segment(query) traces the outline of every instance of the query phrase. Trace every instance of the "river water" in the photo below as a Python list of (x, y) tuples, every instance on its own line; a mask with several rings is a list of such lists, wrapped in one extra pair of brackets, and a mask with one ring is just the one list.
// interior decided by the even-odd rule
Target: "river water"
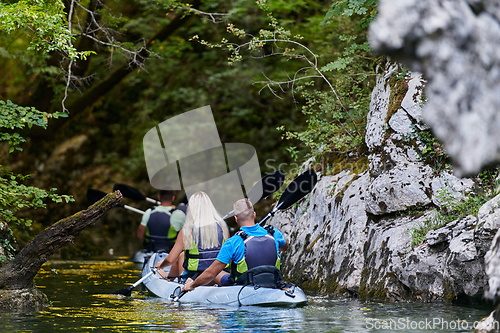
[(405, 303), (393, 304), (314, 296), (309, 296), (308, 305), (297, 308), (255, 307), (226, 307), (191, 304), (177, 304), (154, 296), (138, 287), (133, 291), (131, 298), (109, 294), (132, 284), (140, 278), (140, 266), (124, 260), (97, 261), (53, 261), (46, 263), (36, 277), (36, 284), (48, 297), (52, 304), (49, 308), (34, 313), (12, 314), (0, 314), (0, 332), (51, 332), (60, 331), (83, 332), (166, 332), (170, 331), (189, 332), (381, 332), (420, 332), (424, 331), (455, 332), (472, 332), (474, 322), (490, 313), (492, 309), (452, 306), (441, 304), (413, 304)]

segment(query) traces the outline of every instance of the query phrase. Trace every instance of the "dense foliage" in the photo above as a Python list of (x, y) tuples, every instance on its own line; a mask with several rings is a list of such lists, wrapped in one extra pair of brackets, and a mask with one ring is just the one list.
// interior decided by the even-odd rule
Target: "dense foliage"
[[(203, 45), (228, 49), (231, 53), (229, 59), (230, 64), (243, 60), (243, 51), (248, 50), (252, 56), (258, 58), (281, 57), (295, 64), (290, 66), (295, 72), (274, 73), (277, 77), (265, 76), (265, 79), (256, 83), (262, 85), (261, 91), (266, 88), (279, 99), (281, 94), (290, 91), (295, 102), (306, 117), (307, 125), (287, 127), (283, 124), (276, 129), (284, 131), (284, 137), (301, 143), (300, 147), (291, 146), (287, 148), (295, 161), (302, 155), (298, 153), (307, 148), (306, 157), (321, 157), (327, 153), (357, 153), (364, 144), (364, 130), (370, 99), (371, 83), (373, 87), (372, 54), (366, 38), (366, 29), (374, 17), (376, 1), (335, 1), (321, 23), (315, 20), (314, 35), (303, 35), (304, 31), (310, 34), (311, 30), (300, 31), (302, 34), (293, 34), (292, 28), (284, 27), (272, 12), (282, 12), (281, 2), (257, 1), (257, 5), (268, 17), (268, 29), (259, 29), (258, 35), (237, 27), (231, 23), (227, 25), (227, 30), (233, 38), (223, 37), (220, 43), (211, 43), (195, 35), (192, 39), (199, 40)], [(337, 41), (326, 46), (323, 39)], [(341, 29), (331, 27), (337, 27), (342, 24)], [(344, 18), (339, 22), (339, 16)], [(337, 46), (332, 50), (332, 44)]]
[[(34, 209), (46, 207), (45, 197), (57, 203), (74, 201), (72, 197), (67, 195), (59, 195), (54, 192), (58, 189), (53, 187), (48, 191), (32, 186), (26, 186), (22, 182), (30, 176), (15, 174), (5, 166), (1, 166), (0, 173), (0, 220), (10, 225), (22, 224), (29, 227), (33, 223), (32, 219), (19, 217), (15, 213), (22, 209)], [(35, 125), (46, 129), (48, 119), (53, 118), (64, 117), (68, 114), (58, 112), (51, 114), (39, 111), (31, 107), (22, 107), (14, 104), (9, 100), (6, 102), (0, 100), (0, 141), (5, 142), (7, 145), (9, 154), (15, 151), (22, 151), (20, 144), (26, 141), (24, 137), (19, 134), (19, 130), (26, 127), (30, 128)], [(0, 255), (0, 264), (12, 258), (12, 253), (7, 251), (6, 255)], [(9, 248), (13, 247), (5, 239), (3, 246)]]
[[(189, 4), (172, 1), (125, 0), (116, 2), (66, 0), (3, 2), (0, 8), (0, 16), (5, 18), (0, 26), (0, 98), (20, 112), (28, 109), (43, 120), (62, 115), (67, 108), (70, 117), (49, 121), (47, 131), (22, 131), (25, 150), (2, 155), (2, 163), (18, 173), (33, 174), (26, 186), (57, 189), (74, 196), (77, 202), (62, 211), (51, 205), (51, 214), (38, 213), (32, 216), (45, 225), (86, 205), (83, 194), (88, 186), (109, 190), (113, 182), (127, 182), (153, 194), (148, 184), (142, 149), (142, 138), (150, 128), (172, 116), (205, 105), (211, 105), (222, 142), (246, 142), (256, 147), (263, 173), (279, 167), (289, 171), (306, 157), (339, 154), (355, 156), (363, 149), (364, 127), (371, 89), (373, 85), (372, 58), (367, 42), (366, 27), (375, 14), (376, 0), (346, 0), (330, 2), (296, 0), (244, 1), (196, 1)], [(108, 223), (106, 232), (123, 226)], [(8, 141), (17, 142), (13, 132), (8, 132)]]

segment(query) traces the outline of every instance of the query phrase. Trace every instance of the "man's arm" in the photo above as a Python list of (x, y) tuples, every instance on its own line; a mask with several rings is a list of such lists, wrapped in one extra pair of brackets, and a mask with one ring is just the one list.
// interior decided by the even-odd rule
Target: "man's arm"
[(288, 241), (286, 239), (285, 241), (285, 245), (284, 245), (280, 248), (278, 249), (281, 251), (286, 251), (288, 249), (289, 245)]
[(146, 226), (145, 226), (141, 224), (141, 226), (140, 224), (137, 230), (137, 238), (143, 240), (141, 239), (145, 239), (144, 238), (146, 230)]
[(195, 289), (196, 287), (207, 284), (213, 280), (225, 267), (227, 265), (216, 259), (209, 268), (208, 268), (199, 276), (193, 281), (187, 281), (181, 291), (190, 291)]
[(151, 213), (151, 209), (147, 209), (141, 220), (141, 222), (137, 230), (137, 238), (143, 240), (146, 232), (146, 227)]
[(289, 246), (289, 245), (288, 241), (284, 238), (284, 236), (278, 229), (274, 228), (275, 232), (274, 234), (275, 240), (276, 240), (280, 251), (282, 252), (287, 250)]

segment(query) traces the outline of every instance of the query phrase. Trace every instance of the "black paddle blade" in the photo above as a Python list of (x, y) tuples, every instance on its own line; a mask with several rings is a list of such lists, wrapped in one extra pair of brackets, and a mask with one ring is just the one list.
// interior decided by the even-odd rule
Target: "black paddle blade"
[(179, 301), (179, 299), (187, 293), (187, 291), (183, 291), (178, 295), (180, 296), (178, 296), (173, 299), (175, 302)]
[(260, 181), (262, 185), (262, 193), (260, 190), (260, 186), (258, 186), (258, 183), (252, 187), (248, 193), (247, 192), (247, 197), (252, 204), (256, 203), (277, 191), (278, 189), (282, 187), (285, 178), (285, 174), (280, 170), (277, 170), (263, 177)]
[[(92, 189), (88, 189), (87, 192), (87, 199), (90, 204), (93, 204), (105, 197), (107, 194), (104, 192), (98, 190)], [(123, 204), (119, 203), (117, 203), (113, 208), (123, 207)]]
[(87, 192), (87, 199), (90, 204), (94, 204), (96, 202), (100, 200), (106, 196), (106, 193), (101, 191), (92, 189), (88, 189)]
[(172, 298), (174, 302), (176, 302), (183, 296), (188, 292), (186, 291), (181, 291), (181, 287), (177, 287), (172, 293), (170, 296), (170, 298)]
[(279, 207), (279, 210), (284, 210), (288, 208), (292, 205), (297, 202), (312, 191), (317, 181), (317, 175), (313, 169), (309, 169), (294, 179), (287, 187), (278, 202), (277, 207)]
[(113, 191), (119, 190), (122, 194), (125, 197), (131, 199), (135, 201), (141, 201), (146, 200), (146, 196), (136, 189), (128, 185), (122, 184), (115, 184), (113, 188)]
[(121, 289), (113, 292), (110, 294), (117, 294), (125, 296), (131, 296), (131, 291), (133, 290), (134, 286), (129, 286), (131, 287)]

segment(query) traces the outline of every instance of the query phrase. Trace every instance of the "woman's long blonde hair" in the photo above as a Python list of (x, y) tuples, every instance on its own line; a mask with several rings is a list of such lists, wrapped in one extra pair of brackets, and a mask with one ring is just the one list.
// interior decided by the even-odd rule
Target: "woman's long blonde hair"
[[(195, 193), (190, 197), (185, 222), (183, 229), (183, 239), (184, 249), (188, 250), (197, 247), (204, 249), (210, 249), (219, 246), (218, 231), (217, 224), (221, 227), (223, 234), (223, 239), (226, 240), (229, 236), (229, 231), (227, 225), (215, 208), (210, 198), (206, 193), (200, 191)], [(200, 240), (202, 244), (198, 244)]]

